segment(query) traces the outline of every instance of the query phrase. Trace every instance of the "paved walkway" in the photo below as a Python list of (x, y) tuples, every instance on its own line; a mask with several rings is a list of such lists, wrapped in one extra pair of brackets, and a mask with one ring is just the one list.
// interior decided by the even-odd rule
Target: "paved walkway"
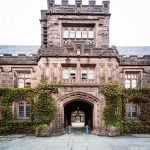
[(70, 135), (66, 134), (66, 135), (55, 137), (42, 138), (32, 137), (13, 138), (0, 138), (0, 150), (150, 150), (150, 138), (142, 138), (123, 136), (125, 137), (102, 137), (93, 135), (79, 134), (74, 134)]

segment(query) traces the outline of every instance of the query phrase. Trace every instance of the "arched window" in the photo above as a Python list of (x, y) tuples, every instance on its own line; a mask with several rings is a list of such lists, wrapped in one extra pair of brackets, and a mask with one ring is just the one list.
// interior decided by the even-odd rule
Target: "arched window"
[(30, 114), (31, 110), (30, 105), (27, 101), (21, 101), (20, 103), (19, 101), (18, 108), (18, 119), (30, 119)]

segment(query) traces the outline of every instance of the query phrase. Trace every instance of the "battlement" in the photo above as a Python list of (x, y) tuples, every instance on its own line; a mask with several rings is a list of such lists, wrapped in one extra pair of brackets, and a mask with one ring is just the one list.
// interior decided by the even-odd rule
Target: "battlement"
[(0, 55), (0, 65), (37, 65), (37, 55), (34, 55), (28, 56), (24, 54), (18, 54), (18, 56), (14, 56), (11, 54), (2, 54), (4, 55)]
[(61, 5), (59, 5), (55, 4), (55, 0), (47, 0), (48, 5), (48, 9), (51, 14), (76, 14), (80, 15), (84, 14), (97, 15), (103, 14), (107, 15), (109, 14), (110, 16), (109, 12), (110, 2), (108, 1), (104, 1), (103, 0), (102, 5), (96, 5), (96, 1), (94, 0), (89, 0), (89, 5), (82, 5), (82, 0), (75, 0), (75, 5), (70, 5), (68, 4), (68, 0), (63, 0), (61, 1)]
[(128, 65), (129, 66), (150, 66), (150, 55), (144, 55), (143, 57), (139, 57), (136, 55), (132, 55), (128, 57), (124, 56), (119, 56), (120, 61), (120, 65), (124, 66)]

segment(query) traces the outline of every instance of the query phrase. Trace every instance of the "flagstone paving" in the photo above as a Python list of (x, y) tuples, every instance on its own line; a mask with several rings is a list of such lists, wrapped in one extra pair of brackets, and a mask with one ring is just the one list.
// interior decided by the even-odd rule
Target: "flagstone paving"
[(31, 136), (25, 137), (24, 136), (20, 138), (16, 137), (11, 138), (11, 137), (2, 138), (1, 136), (0, 140), (0, 150), (150, 150), (150, 138), (143, 138), (126, 136), (120, 137), (104, 137), (92, 135), (82, 134), (74, 134), (68, 135), (70, 134), (66, 134), (58, 137), (51, 137), (39, 138)]

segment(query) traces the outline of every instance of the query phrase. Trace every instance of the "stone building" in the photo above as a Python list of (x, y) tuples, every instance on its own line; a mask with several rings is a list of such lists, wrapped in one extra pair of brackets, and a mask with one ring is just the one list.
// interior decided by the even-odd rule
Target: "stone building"
[[(89, 126), (93, 133), (105, 134), (104, 133), (103, 111), (105, 107), (105, 98), (102, 93), (102, 86), (109, 81), (116, 81), (126, 88), (139, 88), (150, 87), (150, 56), (137, 57), (136, 55), (128, 57), (120, 56), (115, 46), (109, 47), (109, 23), (111, 14), (110, 13), (110, 1), (103, 1), (101, 5), (96, 5), (94, 0), (89, 0), (89, 5), (82, 5), (82, 0), (75, 0), (75, 5), (69, 5), (67, 0), (62, 0), (62, 5), (56, 5), (54, 0), (47, 0), (48, 10), (41, 10), (41, 17), (40, 21), (41, 25), (41, 47), (37, 55), (31, 56), (22, 55), (14, 56), (6, 54), (4, 56), (0, 56), (0, 87), (16, 87), (20, 88), (27, 87), (36, 87), (44, 77), (50, 83), (62, 84), (64, 86), (59, 89), (59, 93), (55, 94), (54, 96), (57, 102), (58, 112), (53, 123), (58, 128), (63, 128), (74, 123), (82, 123)], [(14, 115), (14, 119), (22, 119), (26, 120), (30, 119), (30, 104), (26, 102), (13, 103), (12, 109)], [(127, 113), (128, 117), (137, 117), (140, 110), (136, 104), (128, 104)]]

